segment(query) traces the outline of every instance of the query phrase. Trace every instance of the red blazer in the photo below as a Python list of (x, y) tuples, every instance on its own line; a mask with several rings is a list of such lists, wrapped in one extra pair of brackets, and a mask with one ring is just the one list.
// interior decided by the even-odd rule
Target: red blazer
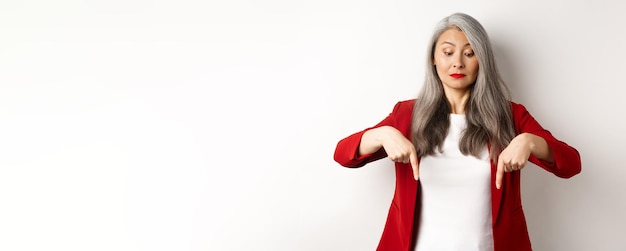
[[(503, 178), (503, 184), (501, 189), (496, 189), (495, 184), (496, 162), (491, 162), (491, 185), (493, 234), (495, 251), (523, 251), (532, 250), (524, 214), (522, 208), (520, 189), (520, 171), (506, 172)], [(411, 251), (414, 244), (414, 227), (417, 223), (416, 216), (418, 190), (418, 182), (414, 180), (410, 164), (395, 162), (396, 180), (395, 192), (388, 213), (388, 217), (377, 250), (382, 251)], [(556, 138), (548, 131), (543, 128), (529, 113), (523, 105), (511, 102), (512, 113), (514, 121), (516, 133), (530, 133), (543, 137), (554, 153), (554, 163), (549, 163), (538, 159), (531, 155), (529, 161), (537, 165), (559, 177), (568, 178), (578, 174), (581, 170), (581, 163), (580, 156), (577, 150)], [(395, 127), (409, 139), (413, 108), (415, 99), (398, 102), (392, 112), (383, 120), (373, 127), (364, 130), (351, 135), (339, 141), (335, 149), (334, 158), (340, 165), (347, 167), (360, 167), (366, 164), (387, 157), (384, 148), (373, 154), (358, 156), (358, 150), (362, 134), (368, 130), (385, 125)]]

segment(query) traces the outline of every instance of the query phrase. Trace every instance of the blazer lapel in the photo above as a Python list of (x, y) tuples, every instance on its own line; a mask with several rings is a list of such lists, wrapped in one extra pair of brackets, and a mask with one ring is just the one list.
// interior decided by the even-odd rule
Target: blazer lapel
[(495, 185), (495, 180), (497, 169), (497, 165), (494, 165), (492, 161), (491, 164), (491, 191), (492, 213), (492, 226), (495, 226), (498, 216), (501, 205), (501, 201), (504, 187), (504, 182), (502, 185), (500, 189), (497, 189)]
[[(495, 182), (497, 170), (497, 163), (490, 159), (491, 173), (491, 191), (492, 213), (492, 226), (495, 226), (498, 216), (501, 205), (501, 201), (504, 187), (504, 180), (503, 178), (503, 183), (500, 189), (496, 189)], [(491, 152), (491, 144), (492, 143), (488, 142), (487, 147), (488, 147), (488, 151)]]

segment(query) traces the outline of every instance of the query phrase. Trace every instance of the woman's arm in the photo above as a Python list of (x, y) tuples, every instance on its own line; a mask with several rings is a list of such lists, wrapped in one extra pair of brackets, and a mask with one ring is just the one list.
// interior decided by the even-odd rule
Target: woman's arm
[(579, 152), (573, 147), (553, 136), (551, 132), (543, 128), (526, 109), (522, 104), (512, 104), (512, 109), (516, 130), (520, 134), (511, 143), (518, 140), (522, 145), (526, 144), (532, 153), (529, 157), (529, 161), (559, 177), (568, 178), (573, 176), (581, 172), (581, 158)]

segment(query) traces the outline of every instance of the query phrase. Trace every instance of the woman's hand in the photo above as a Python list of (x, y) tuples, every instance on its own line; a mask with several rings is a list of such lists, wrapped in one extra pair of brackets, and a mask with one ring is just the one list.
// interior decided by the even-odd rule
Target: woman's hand
[(538, 158), (548, 161), (553, 161), (553, 156), (551, 150), (543, 138), (529, 133), (522, 133), (515, 137), (505, 149), (500, 154), (498, 158), (496, 177), (496, 188), (500, 189), (502, 185), (502, 180), (505, 172), (517, 171), (523, 169), (527, 163), (531, 153)]
[(375, 152), (382, 147), (385, 151), (390, 159), (395, 162), (410, 163), (413, 170), (414, 177), (417, 181), (419, 177), (419, 169), (418, 160), (415, 148), (411, 141), (408, 140), (400, 131), (393, 127), (389, 126), (383, 126), (378, 128), (372, 129), (364, 133), (362, 137), (359, 149), (360, 154), (366, 154)]

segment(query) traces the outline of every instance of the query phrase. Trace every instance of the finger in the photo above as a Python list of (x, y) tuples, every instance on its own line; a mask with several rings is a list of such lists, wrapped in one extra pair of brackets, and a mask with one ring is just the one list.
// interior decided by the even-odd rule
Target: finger
[(412, 153), (409, 157), (410, 161), (414, 176), (415, 180), (419, 180), (419, 164), (417, 158), (416, 153)]
[(394, 162), (406, 164), (410, 163), (410, 161), (408, 157), (397, 157), (393, 158), (389, 158)]
[(515, 162), (509, 162), (509, 163), (504, 165), (505, 167), (505, 172), (512, 172), (521, 170), (524, 166), (524, 164), (523, 163)]
[(389, 156), (390, 159), (394, 162), (403, 162), (402, 157), (400, 156)]
[(504, 164), (502, 159), (498, 157), (498, 161), (496, 173), (495, 184), (497, 189), (500, 189), (502, 185), (502, 181), (504, 173)]
[(510, 164), (503, 164), (504, 168), (504, 172), (509, 172), (513, 171), (513, 166)]

